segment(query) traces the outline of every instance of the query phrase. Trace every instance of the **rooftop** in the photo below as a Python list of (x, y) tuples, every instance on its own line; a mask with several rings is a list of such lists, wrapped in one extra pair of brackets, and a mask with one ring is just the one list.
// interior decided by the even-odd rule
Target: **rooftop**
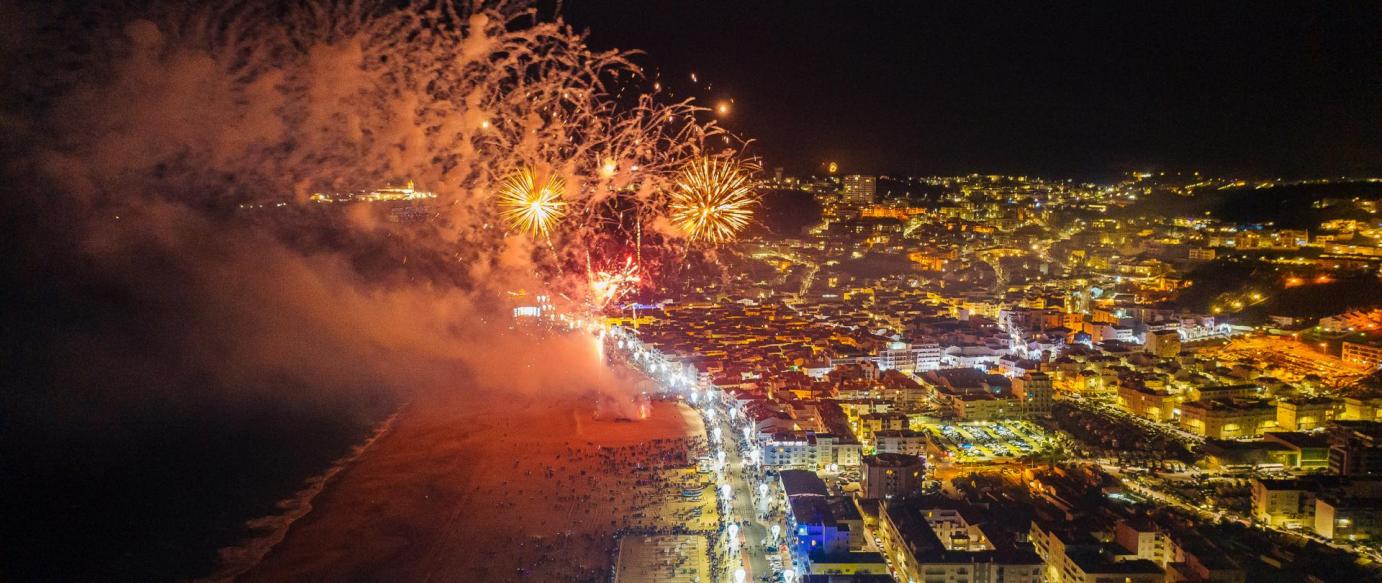
[(1157, 564), (1149, 560), (1141, 559), (1121, 561), (1114, 560), (1101, 546), (1091, 545), (1080, 545), (1065, 548), (1065, 552), (1068, 558), (1088, 575), (1098, 574), (1109, 575), (1153, 574), (1164, 572)]
[(864, 456), (863, 461), (864, 465), (871, 467), (890, 467), (895, 468), (899, 467), (922, 466), (922, 461), (918, 456), (896, 453), (879, 453), (874, 455)]
[(815, 472), (806, 470), (783, 470), (778, 474), (783, 485), (784, 491), (789, 498), (799, 496), (825, 496), (829, 494), (825, 483)]

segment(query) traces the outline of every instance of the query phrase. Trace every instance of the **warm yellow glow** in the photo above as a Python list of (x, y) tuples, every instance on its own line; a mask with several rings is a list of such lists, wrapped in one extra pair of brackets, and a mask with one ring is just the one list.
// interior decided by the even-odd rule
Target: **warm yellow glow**
[(602, 309), (624, 294), (641, 281), (638, 271), (639, 267), (630, 256), (625, 262), (621, 268), (594, 272), (589, 275), (589, 281), (592, 303), (598, 308)]
[(828, 171), (831, 175), (838, 171), (838, 164), (832, 161), (828, 163)]
[(499, 202), (502, 216), (512, 229), (535, 235), (540, 234), (547, 235), (552, 227), (565, 216), (567, 203), (560, 199), (564, 190), (564, 180), (557, 176), (538, 177), (532, 169), (524, 169), (504, 182), (499, 188)]
[(752, 206), (756, 200), (747, 172), (731, 159), (717, 158), (703, 158), (692, 163), (682, 172), (674, 186), (669, 207), (671, 220), (693, 241), (720, 243), (731, 241), (749, 223), (753, 213)]
[(601, 176), (607, 178), (614, 176), (618, 168), (617, 163), (611, 159), (606, 159), (603, 163), (600, 170)]
[(720, 102), (717, 107), (716, 110), (718, 114), (723, 115), (727, 114), (729, 111), (729, 104), (726, 102)]

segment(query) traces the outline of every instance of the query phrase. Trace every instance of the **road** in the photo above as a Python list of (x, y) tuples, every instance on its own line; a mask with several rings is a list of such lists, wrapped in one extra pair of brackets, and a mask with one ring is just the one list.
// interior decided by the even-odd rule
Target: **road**
[[(728, 524), (739, 524), (739, 530), (734, 552), (725, 557), (724, 581), (733, 582), (736, 567), (742, 567), (746, 574), (745, 581), (760, 581), (765, 576), (777, 582), (776, 574), (768, 560), (768, 552), (764, 550), (763, 541), (767, 538), (770, 526), (759, 519), (754, 507), (757, 496), (756, 471), (749, 466), (741, 452), (745, 446), (743, 433), (744, 419), (740, 419), (739, 427), (734, 427), (730, 421), (728, 411), (713, 397), (708, 402), (714, 404), (713, 420), (707, 413), (707, 401), (692, 404), (702, 416), (707, 437), (711, 442), (711, 457), (715, 458), (717, 451), (725, 454), (724, 467), (717, 482), (717, 487), (727, 483), (732, 491), (730, 510), (724, 517), (725, 529), (714, 543), (716, 553), (728, 553)], [(645, 370), (624, 351), (623, 358), (628, 365), (643, 372), (656, 382), (664, 382), (655, 373)], [(713, 436), (716, 428), (720, 430), (721, 439), (717, 443)]]
[(803, 257), (796, 253), (777, 250), (768, 250), (764, 249), (750, 254), (753, 258), (761, 260), (770, 259), (778, 259), (800, 265), (806, 269), (798, 293), (798, 297), (804, 297), (810, 289), (816, 275), (820, 267), (817, 262)]
[(1089, 461), (1088, 463), (1099, 466), (1104, 472), (1117, 478), (1127, 487), (1136, 493), (1166, 505), (1177, 507), (1207, 520), (1216, 521), (1226, 516), (1232, 516), (1222, 511), (1211, 511), (1186, 503), (1175, 497), (1142, 483), (1137, 477), (1124, 474), (1121, 468), (1114, 464), (1095, 461)]
[[(724, 408), (717, 408), (714, 425), (719, 426), (723, 435), (722, 450), (726, 453), (724, 479), (732, 488), (731, 512), (726, 517), (726, 523), (736, 523), (740, 525), (737, 561), (747, 572), (746, 581), (756, 581), (765, 576), (773, 576), (774, 572), (768, 560), (768, 555), (762, 543), (768, 537), (770, 525), (759, 519), (759, 514), (754, 508), (758, 495), (756, 481), (750, 477), (756, 475), (756, 471), (749, 467), (741, 452), (744, 445), (743, 425), (741, 420), (740, 427), (733, 427)], [(726, 573), (732, 576), (736, 559), (732, 556)]]

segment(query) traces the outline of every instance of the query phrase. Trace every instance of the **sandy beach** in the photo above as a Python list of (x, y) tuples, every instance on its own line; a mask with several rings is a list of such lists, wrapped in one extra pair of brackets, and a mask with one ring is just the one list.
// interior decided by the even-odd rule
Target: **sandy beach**
[(715, 527), (713, 487), (698, 501), (681, 500), (681, 491), (708, 482), (687, 465), (687, 450), (704, 442), (704, 427), (690, 407), (674, 402), (654, 402), (648, 420), (632, 421), (595, 420), (591, 401), (567, 398), (485, 404), (483, 410), (466, 403), (438, 401), (413, 404), (399, 415), (393, 428), (325, 487), (313, 502), (313, 511), (293, 524), (285, 538), (239, 581), (507, 581), (512, 580), (607, 581), (617, 532), (627, 528), (711, 530)]

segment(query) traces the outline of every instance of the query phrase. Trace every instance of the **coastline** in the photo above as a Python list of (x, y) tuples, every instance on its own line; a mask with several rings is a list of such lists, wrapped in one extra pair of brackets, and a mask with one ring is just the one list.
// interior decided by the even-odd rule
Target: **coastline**
[(304, 487), (291, 497), (280, 500), (274, 505), (280, 512), (251, 519), (244, 524), (249, 529), (260, 534), (253, 534), (237, 545), (217, 549), (219, 565), (215, 571), (205, 577), (194, 579), (194, 583), (227, 583), (233, 581), (259, 564), (286, 536), (293, 524), (314, 510), (313, 502), (331, 483), (335, 478), (363, 456), (376, 442), (390, 431), (407, 408), (407, 403), (384, 420), (360, 443), (352, 447), (349, 453), (333, 462), (326, 470), (305, 480)]
[[(540, 399), (515, 399), (474, 408), (462, 401), (437, 401), (414, 405), (313, 499), (311, 511), (293, 520), (277, 543), (266, 549), (260, 560), (234, 577), (244, 581), (314, 580), (499, 581), (533, 578), (569, 581), (607, 581), (617, 534), (628, 529), (670, 528), (693, 523), (708, 529), (715, 523), (714, 496), (695, 502), (673, 500), (684, 486), (700, 478), (687, 461), (705, 432), (694, 412), (680, 402), (655, 402), (649, 420), (636, 422), (595, 420), (589, 399), (562, 396)], [(697, 504), (711, 509), (688, 519)]]

